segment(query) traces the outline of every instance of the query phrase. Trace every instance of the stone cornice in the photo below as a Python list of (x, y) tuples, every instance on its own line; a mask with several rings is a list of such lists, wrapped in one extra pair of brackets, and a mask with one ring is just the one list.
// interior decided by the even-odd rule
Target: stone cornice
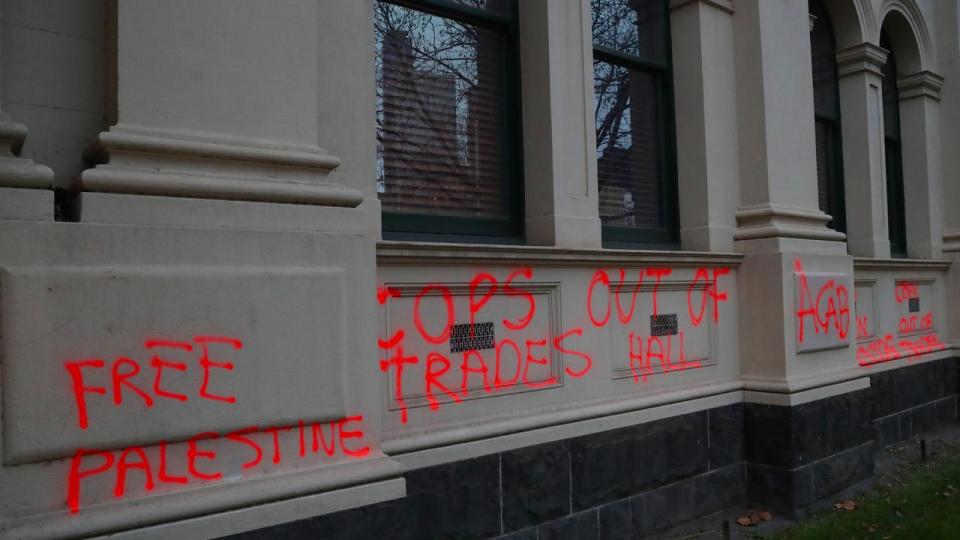
[(838, 51), (836, 55), (838, 75), (843, 76), (867, 71), (882, 77), (882, 68), (887, 59), (888, 51), (870, 43), (862, 43)]
[(960, 253), (960, 231), (950, 231), (943, 234), (943, 253)]
[(669, 6), (670, 10), (675, 10), (690, 4), (703, 4), (733, 15), (734, 11), (732, 0), (670, 0)]
[(925, 70), (899, 78), (897, 82), (901, 100), (919, 97), (929, 97), (938, 101), (941, 99), (941, 91), (943, 83), (943, 77), (930, 71)]

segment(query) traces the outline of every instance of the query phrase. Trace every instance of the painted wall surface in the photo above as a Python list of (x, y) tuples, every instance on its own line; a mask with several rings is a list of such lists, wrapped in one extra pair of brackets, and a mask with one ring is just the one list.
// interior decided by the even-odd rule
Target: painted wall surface
[[(405, 496), (402, 472), (747, 401), (784, 406), (864, 390), (872, 375), (958, 355), (960, 278), (956, 264), (960, 173), (956, 166), (957, 123), (947, 121), (960, 107), (960, 7), (930, 0), (839, 0), (827, 2), (838, 36), (849, 234), (830, 230), (817, 202), (807, 8), (802, 2), (676, 0), (669, 2), (673, 35), (681, 250), (604, 249), (600, 241), (591, 103), (592, 53), (588, 0), (522, 0), (519, 21), (526, 205), (524, 245), (382, 241), (376, 192), (372, 6), (368, 1), (332, 0), (127, 2), (2, 0), (0, 9), (0, 538), (51, 538), (124, 532), (128, 537), (221, 536)], [(910, 259), (889, 258), (879, 69), (887, 56), (879, 47), (880, 29), (891, 32), (901, 68)], [(80, 223), (53, 221), (50, 175), (58, 186), (82, 186)]]

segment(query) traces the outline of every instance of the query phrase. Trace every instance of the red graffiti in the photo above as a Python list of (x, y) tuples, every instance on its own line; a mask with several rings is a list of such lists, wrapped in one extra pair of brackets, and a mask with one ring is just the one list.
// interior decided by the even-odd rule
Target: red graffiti
[(655, 359), (663, 372), (679, 371), (702, 367), (698, 361), (688, 361), (685, 356), (684, 345), (684, 334), (681, 330), (675, 341), (673, 336), (640, 336), (630, 332), (629, 337), (629, 364), (634, 383), (645, 382), (649, 374), (653, 373)]
[[(712, 279), (710, 279), (707, 268), (700, 268), (696, 272), (693, 282), (688, 286), (687, 295), (688, 312), (692, 326), (700, 326), (708, 305), (712, 305), (713, 321), (719, 323), (719, 304), (728, 300), (728, 293), (720, 292), (718, 287), (719, 277), (730, 273), (730, 268), (712, 268)], [(699, 307), (695, 309), (693, 295), (696, 290), (700, 291)], [(705, 284), (705, 288), (697, 287), (701, 282)]]
[(933, 329), (933, 316), (932, 312), (929, 312), (924, 315), (910, 315), (901, 317), (899, 323), (899, 330), (901, 334), (929, 331)]
[(385, 343), (380, 342), (380, 348), (383, 350), (394, 350), (393, 354), (387, 358), (381, 358), (379, 362), (380, 371), (387, 372), (393, 370), (395, 378), (396, 397), (401, 413), (401, 422), (406, 424), (408, 417), (407, 408), (403, 398), (403, 374), (405, 366), (417, 364), (419, 360), (416, 356), (409, 356), (404, 354), (402, 346), (404, 335), (403, 331), (398, 331), (390, 341)]
[(895, 287), (895, 299), (898, 304), (905, 302), (912, 298), (919, 298), (919, 292), (918, 288), (915, 284), (908, 282), (898, 282)]
[(518, 296), (523, 297), (528, 304), (528, 312), (514, 323), (505, 319), (502, 322), (504, 326), (512, 330), (517, 331), (525, 329), (529, 324), (534, 316), (536, 311), (536, 305), (535, 300), (532, 294), (524, 290), (513, 287), (512, 282), (518, 275), (522, 275), (526, 279), (532, 279), (533, 273), (530, 268), (523, 268), (515, 271), (508, 276), (504, 283), (504, 293), (508, 296)]
[(607, 290), (605, 296), (609, 297), (610, 285), (610, 278), (606, 271), (602, 270), (597, 270), (592, 277), (589, 285), (587, 291), (586, 307), (587, 313), (593, 325), (599, 328), (604, 326), (609, 322), (611, 309), (608, 301), (605, 313), (602, 318), (598, 319), (594, 313), (593, 304), (593, 297), (596, 284), (603, 283)]
[[(551, 387), (559, 383), (559, 374), (551, 366), (553, 354), (563, 355), (562, 373), (577, 380), (588, 375), (594, 366), (594, 356), (584, 347), (585, 343), (601, 337), (596, 333), (611, 324), (627, 328), (639, 323), (639, 329), (654, 323), (653, 319), (637, 321), (638, 304), (645, 302), (652, 316), (661, 315), (667, 292), (676, 294), (676, 284), (667, 280), (675, 273), (672, 268), (600, 269), (593, 272), (585, 292), (584, 313), (590, 324), (570, 328), (556, 335), (528, 335), (519, 332), (529, 329), (538, 310), (537, 297), (519, 283), (534, 280), (534, 271), (526, 267), (512, 270), (503, 278), (486, 271), (477, 272), (469, 282), (465, 296), (466, 309), (456, 300), (451, 288), (441, 284), (426, 284), (413, 294), (401, 293), (386, 285), (378, 287), (378, 297), (384, 305), (390, 297), (413, 296), (412, 322), (417, 332), (409, 334), (399, 327), (387, 338), (378, 338), (380, 368), (390, 379), (401, 423), (407, 423), (409, 418), (407, 384), (414, 379), (429, 410), (436, 413), (447, 404), (458, 404), (470, 397), (470, 392), (492, 394), (520, 386), (532, 389)], [(654, 370), (664, 373), (701, 367), (700, 363), (685, 359), (685, 333), (679, 320), (671, 335), (640, 337), (635, 331), (630, 333), (632, 356), (629, 360), (637, 382), (645, 381)], [(721, 278), (731, 273), (729, 268), (696, 268), (692, 282), (685, 284), (689, 325), (695, 327), (712, 316), (713, 323), (719, 323), (720, 306), (728, 300), (728, 292), (720, 284)], [(489, 353), (462, 347), (464, 338), (476, 339), (480, 321), (499, 295), (519, 303), (519, 315), (499, 319), (495, 338), (483, 343)], [(458, 323), (466, 328), (458, 328), (461, 334), (452, 336), (452, 327)]]
[(896, 340), (891, 334), (886, 334), (883, 338), (858, 347), (856, 356), (859, 364), (866, 367), (903, 358), (913, 359), (921, 355), (946, 349), (946, 345), (942, 342), (937, 334), (933, 333), (919, 337), (915, 340), (905, 339)]
[[(178, 387), (183, 387), (182, 377), (175, 374), (189, 371), (189, 363), (168, 358), (169, 352), (159, 352), (168, 348), (181, 353), (194, 353), (194, 343), (199, 345), (200, 353), (196, 363), (202, 373), (202, 381), (195, 396), (206, 400), (235, 403), (237, 397), (215, 394), (210, 390), (212, 369), (231, 371), (235, 368), (232, 362), (211, 360), (210, 347), (226, 345), (235, 350), (241, 350), (244, 344), (240, 340), (228, 337), (214, 336), (195, 336), (191, 342), (183, 342), (151, 339), (144, 342), (144, 348), (154, 353), (149, 363), (154, 372), (152, 388), (136, 383), (144, 369), (139, 362), (128, 357), (118, 357), (110, 364), (109, 378), (113, 403), (117, 406), (123, 405), (125, 396), (138, 396), (146, 408), (152, 408), (160, 399), (184, 402), (190, 400), (187, 394), (173, 391), (168, 384), (173, 384), (169, 380), (181, 381)], [(85, 430), (89, 426), (88, 394), (106, 395), (107, 387), (89, 385), (88, 381), (106, 368), (107, 362), (99, 358), (93, 359), (65, 361), (65, 368), (70, 376), (77, 409), (79, 426)], [(100, 375), (101, 380), (106, 376)]]
[(857, 316), (856, 320), (857, 324), (857, 338), (859, 339), (869, 337), (871, 334), (869, 327), (869, 318), (866, 316)]
[[(432, 284), (423, 288), (419, 294), (415, 297), (413, 311), (414, 323), (421, 337), (429, 343), (437, 344), (441, 344), (445, 342), (449, 339), (451, 325), (454, 324), (455, 311), (450, 289), (443, 285)], [(435, 289), (441, 292), (446, 311), (445, 321), (439, 334), (435, 335), (428, 332), (425, 328), (421, 313), (421, 301), (430, 291)]]
[(850, 321), (849, 296), (847, 287), (832, 280), (827, 280), (820, 288), (814, 297), (810, 289), (807, 276), (803, 269), (802, 262), (798, 258), (795, 262), (795, 269), (799, 283), (798, 300), (796, 315), (797, 321), (798, 341), (802, 343), (805, 338), (806, 319), (810, 318), (815, 334), (835, 332), (838, 338), (845, 339), (848, 333)]
[(157, 447), (133, 446), (118, 450), (99, 450), (77, 449), (71, 460), (68, 477), (67, 504), (70, 513), (77, 514), (81, 508), (81, 495), (85, 481), (100, 475), (114, 473), (114, 496), (124, 497), (131, 482), (138, 481), (144, 491), (151, 492), (159, 486), (167, 484), (182, 485), (197, 482), (213, 482), (222, 480), (228, 468), (234, 466), (231, 460), (220, 460), (218, 455), (225, 450), (222, 440), (241, 446), (244, 451), (252, 452), (254, 457), (241, 466), (244, 470), (261, 464), (264, 446), (271, 449), (274, 465), (290, 459), (293, 452), (284, 453), (282, 449), (293, 445), (289, 437), (280, 437), (281, 433), (297, 430), (301, 458), (307, 456), (305, 445), (306, 432), (312, 433), (312, 454), (317, 455), (322, 450), (329, 458), (339, 454), (346, 458), (358, 459), (367, 456), (371, 450), (363, 442), (365, 435), (362, 426), (363, 416), (352, 416), (328, 422), (305, 423), (301, 420), (294, 426), (250, 428), (232, 432), (223, 436), (214, 432), (201, 433), (187, 439), (185, 451), (181, 448), (185, 469), (180, 476), (172, 475), (168, 469), (169, 457), (169, 444), (162, 440)]

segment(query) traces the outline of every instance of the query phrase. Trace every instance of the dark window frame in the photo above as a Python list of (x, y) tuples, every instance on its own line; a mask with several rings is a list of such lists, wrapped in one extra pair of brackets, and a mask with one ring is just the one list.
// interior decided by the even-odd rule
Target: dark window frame
[(521, 244), (524, 240), (524, 198), (521, 104), (519, 35), (519, 8), (517, 0), (509, 0), (509, 15), (502, 15), (495, 12), (443, 0), (374, 0), (499, 32), (504, 39), (507, 51), (501, 90), (504, 99), (501, 105), (503, 113), (500, 129), (500, 141), (502, 150), (501, 169), (502, 196), (507, 213), (502, 219), (447, 216), (424, 214), (381, 212), (383, 238), (389, 240), (408, 240)]
[[(826, 8), (820, 0), (810, 0), (809, 5), (812, 13), (815, 4), (818, 20), (814, 22), (814, 28), (823, 21), (829, 26), (830, 49), (834, 59), (832, 63), (833, 69), (834, 92), (833, 99), (836, 106), (833, 116), (823, 114), (814, 107), (815, 131), (818, 124), (824, 125), (828, 132), (828, 137), (825, 160), (825, 168), (827, 172), (826, 183), (828, 202), (826, 211), (833, 217), (827, 225), (837, 231), (846, 233), (845, 183), (843, 165), (842, 130), (842, 117), (839, 90), (839, 77), (835, 55), (837, 50), (835, 29)], [(818, 175), (818, 192), (819, 190), (819, 173)]]
[(659, 62), (592, 43), (594, 60), (653, 75), (657, 80), (657, 99), (655, 109), (657, 114), (659, 157), (661, 165), (660, 184), (662, 220), (663, 226), (659, 228), (645, 228), (602, 225), (602, 240), (604, 247), (623, 248), (679, 249), (679, 207), (676, 147), (676, 135), (672, 51), (669, 0), (662, 0), (663, 5), (664, 61)]
[[(891, 257), (898, 258), (907, 258), (908, 252), (906, 229), (905, 193), (902, 156), (902, 146), (899, 90), (897, 86), (897, 67), (894, 52), (886, 33), (881, 31), (880, 46), (889, 52), (884, 69), (883, 99), (884, 123), (884, 141), (888, 229)], [(888, 99), (892, 102), (894, 108), (892, 117), (894, 130), (889, 130), (886, 124)], [(892, 75), (893, 81), (885, 80)]]

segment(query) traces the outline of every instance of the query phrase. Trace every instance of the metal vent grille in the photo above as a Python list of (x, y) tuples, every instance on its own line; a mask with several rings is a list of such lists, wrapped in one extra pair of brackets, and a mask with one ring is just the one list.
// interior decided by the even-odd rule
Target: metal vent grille
[(650, 316), (650, 336), (661, 336), (676, 335), (678, 332), (678, 323), (677, 314), (659, 314)]
[(478, 350), (491, 349), (495, 348), (495, 339), (494, 326), (493, 322), (484, 322), (482, 323), (476, 323), (472, 325), (468, 323), (454, 325), (451, 327), (450, 340), (450, 353), (461, 352), (471, 350)]

